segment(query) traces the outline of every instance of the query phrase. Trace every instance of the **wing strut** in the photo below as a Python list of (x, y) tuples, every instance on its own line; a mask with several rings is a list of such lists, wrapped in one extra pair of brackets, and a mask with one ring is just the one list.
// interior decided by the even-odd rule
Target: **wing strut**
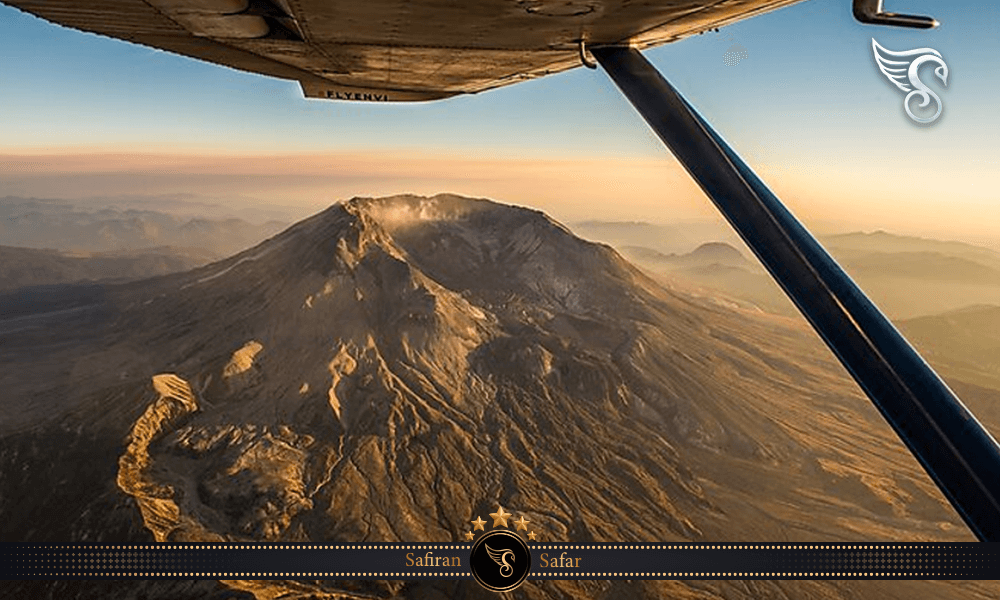
[(1000, 542), (1000, 446), (929, 366), (804, 227), (729, 146), (637, 49), (625, 47), (591, 48), (592, 54), (663, 142), (670, 149), (815, 328), (981, 541)]

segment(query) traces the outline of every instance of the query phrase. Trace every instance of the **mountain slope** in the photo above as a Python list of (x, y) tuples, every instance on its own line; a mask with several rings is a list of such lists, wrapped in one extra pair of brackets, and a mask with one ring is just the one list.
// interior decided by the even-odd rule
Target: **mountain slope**
[[(821, 344), (799, 322), (729, 309), (663, 289), (607, 247), (585, 242), (539, 212), (453, 196), (400, 197), (340, 203), (243, 253), (187, 273), (109, 288), (89, 306), (0, 322), (0, 357), (15, 368), (0, 370), (0, 381), (13, 397), (0, 417), (0, 513), (16, 540), (178, 540), (453, 541), (468, 529), (468, 521), (500, 504), (527, 515), (545, 541), (700, 540), (755, 541), (971, 539), (936, 489)], [(965, 584), (850, 582), (545, 582), (526, 585), (525, 594), (538, 598), (610, 596), (728, 598), (978, 597), (976, 589)], [(308, 581), (291, 597), (328, 596), (345, 589), (381, 596), (476, 596), (475, 583), (344, 584)], [(273, 598), (276, 583), (228, 582), (233, 587)], [(51, 492), (32, 504), (23, 503), (25, 490), (46, 487)], [(89, 466), (76, 476), (71, 466), (83, 457)]]
[(950, 368), (967, 373), (972, 382), (978, 379), (984, 384), (1000, 390), (1000, 306), (978, 305), (937, 315), (918, 318), (903, 321), (900, 326), (914, 344), (923, 349), (928, 360), (947, 363)]

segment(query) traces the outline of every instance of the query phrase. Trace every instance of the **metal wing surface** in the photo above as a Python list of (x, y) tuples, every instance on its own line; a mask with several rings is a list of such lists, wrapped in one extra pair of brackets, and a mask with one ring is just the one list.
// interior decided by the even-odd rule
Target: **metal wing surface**
[(306, 97), (368, 101), (421, 101), (477, 92), (570, 69), (581, 65), (580, 39), (591, 45), (629, 44), (640, 49), (663, 44), (802, 0), (242, 0), (3, 0), (7, 4), (67, 27), (104, 35), (259, 74), (299, 81)]

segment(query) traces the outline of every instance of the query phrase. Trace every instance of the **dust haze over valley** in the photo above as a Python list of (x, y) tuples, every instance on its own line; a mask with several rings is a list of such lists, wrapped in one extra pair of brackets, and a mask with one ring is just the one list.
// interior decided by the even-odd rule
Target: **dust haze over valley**
[[(499, 504), (525, 514), (548, 541), (973, 541), (972, 536), (911, 455), (743, 246), (708, 229), (592, 222), (564, 226), (538, 211), (449, 195), (351, 199), (287, 227), (230, 224), (232, 252), (172, 241), (188, 220), (156, 217), (171, 247), (184, 247), (196, 263), (130, 263), (123, 277), (107, 277), (107, 267), (66, 265), (66, 248), (39, 242), (52, 252), (0, 249), (0, 277), (21, 265), (47, 265), (12, 275), (0, 299), (0, 385), (5, 391), (0, 423), (0, 514), (5, 542), (271, 541), (448, 542), (460, 539), (474, 515)], [(994, 433), (1000, 433), (1000, 252), (974, 246), (880, 233), (843, 233), (822, 240)], [(515, 595), (528, 598), (990, 598), (1000, 593), (1000, 583), (932, 581), (529, 581)], [(486, 597), (474, 582), (151, 581), (139, 584), (85, 583), (16, 584), (14, 593), (65, 598), (109, 597), (198, 598)], [(73, 208), (57, 211), (60, 230), (92, 241), (95, 218)], [(53, 228), (52, 210), (15, 227)], [(10, 219), (0, 244), (26, 245)]]

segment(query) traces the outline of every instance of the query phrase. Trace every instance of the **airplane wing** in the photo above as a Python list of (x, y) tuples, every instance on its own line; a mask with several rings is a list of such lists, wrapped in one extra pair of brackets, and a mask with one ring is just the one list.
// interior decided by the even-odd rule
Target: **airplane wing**
[(419, 101), (477, 92), (581, 66), (580, 39), (590, 46), (627, 44), (642, 49), (670, 42), (802, 0), (188, 0), (2, 0), (7, 4), (63, 26), (108, 36), (255, 73), (298, 81), (307, 97), (362, 101)]

